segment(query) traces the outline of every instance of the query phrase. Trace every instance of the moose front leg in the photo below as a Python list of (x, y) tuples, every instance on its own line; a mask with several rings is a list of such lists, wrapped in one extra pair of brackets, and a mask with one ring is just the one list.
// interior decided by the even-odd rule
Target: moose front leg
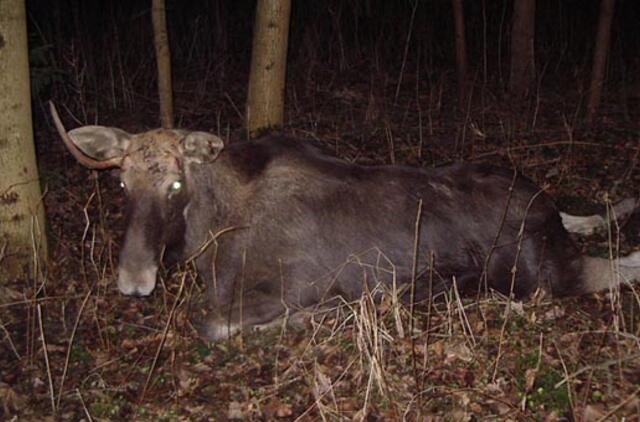
[(251, 260), (251, 254), (247, 254), (237, 243), (221, 244), (216, 246), (208, 256), (202, 255), (197, 262), (199, 273), (206, 283), (208, 302), (207, 312), (198, 325), (200, 337), (212, 341), (231, 337), (242, 329), (270, 322), (284, 314), (286, 309), (283, 299), (283, 285), (272, 280), (279, 280), (280, 273), (269, 271), (271, 267)]
[(280, 297), (276, 297), (259, 291), (253, 290), (245, 293), (240, 301), (239, 297), (231, 306), (227, 306), (217, 309), (213, 309), (206, 315), (199, 328), (200, 336), (209, 341), (215, 341), (228, 338), (234, 335), (243, 329), (270, 322), (285, 313), (285, 308)]

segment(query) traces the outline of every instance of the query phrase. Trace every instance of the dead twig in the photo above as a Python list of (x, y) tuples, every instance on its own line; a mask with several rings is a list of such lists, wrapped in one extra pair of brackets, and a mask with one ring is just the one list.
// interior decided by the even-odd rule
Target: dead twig
[(39, 303), (37, 306), (37, 313), (39, 325), (41, 341), (42, 343), (44, 357), (47, 373), (52, 413), (56, 415), (56, 406), (54, 390), (52, 376), (48, 354), (47, 345), (45, 337), (42, 319), (41, 306)]
[(139, 403), (143, 402), (145, 396), (152, 376), (156, 367), (160, 354), (164, 346), (171, 323), (176, 310), (180, 300), (180, 298), (184, 289), (187, 272), (185, 272), (182, 277), (180, 286), (172, 307), (170, 311), (164, 328), (162, 334), (161, 340), (158, 346), (151, 366), (148, 374), (142, 391), (139, 398)]
[(82, 314), (88, 300), (92, 293), (92, 290), (90, 289), (85, 296), (82, 302), (71, 333), (68, 344), (67, 349), (63, 371), (60, 382), (57, 401), (55, 406), (59, 407), (62, 395), (65, 380), (68, 368), (71, 352), (76, 332), (79, 325)]

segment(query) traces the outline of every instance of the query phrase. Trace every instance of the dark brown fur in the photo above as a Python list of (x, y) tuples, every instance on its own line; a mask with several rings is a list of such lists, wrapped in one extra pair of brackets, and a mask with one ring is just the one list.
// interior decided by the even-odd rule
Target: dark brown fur
[[(477, 164), (462, 164), (436, 169), (418, 169), (399, 166), (363, 167), (331, 158), (299, 141), (284, 138), (272, 137), (230, 145), (210, 166), (193, 166), (187, 179), (199, 186), (187, 212), (187, 249), (195, 250), (208, 239), (203, 227), (217, 233), (233, 228), (220, 236), (217, 243), (198, 259), (199, 272), (211, 287), (217, 280), (210, 296), (217, 316), (210, 321), (211, 337), (218, 337), (222, 323), (240, 320), (239, 289), (244, 291), (244, 323), (251, 324), (268, 321), (284, 311), (281, 296), (289, 307), (305, 307), (338, 294), (350, 300), (361, 294), (364, 282), (372, 289), (377, 282), (390, 284), (394, 276), (400, 284), (411, 280), (415, 224), (420, 200), (422, 204), (418, 250), (418, 290), (424, 292), (428, 285), (427, 274), (435, 275), (433, 289), (439, 291), (448, 288), (454, 278), (460, 283), (479, 283), (484, 279), (488, 286), (523, 298), (539, 287), (547, 287), (555, 294), (571, 294), (580, 292), (580, 256), (567, 234), (552, 200), (531, 182), (512, 171)], [(433, 271), (426, 266), (431, 255), (435, 258)], [(245, 159), (254, 153), (256, 160)]]
[[(399, 166), (362, 166), (329, 157), (303, 141), (277, 136), (227, 145), (213, 134), (172, 130), (157, 130), (133, 136), (119, 129), (96, 126), (79, 127), (67, 134), (59, 121), (55, 121), (59, 131), (76, 158), (93, 168), (118, 165), (129, 197), (128, 227), (119, 263), (118, 287), (125, 294), (149, 295), (154, 288), (162, 249), (182, 258), (195, 257), (198, 273), (208, 288), (210, 308), (203, 325), (203, 336), (213, 340), (231, 335), (240, 328), (270, 321), (286, 311), (311, 306), (339, 296), (349, 301), (381, 285), (406, 284), (415, 279), (416, 296), (441, 293), (453, 285), (492, 288), (523, 299), (539, 288), (556, 295), (579, 294), (618, 285), (620, 279), (640, 279), (640, 253), (620, 259), (615, 273), (607, 260), (581, 256), (569, 237), (553, 201), (543, 190), (514, 171), (481, 164), (457, 164), (432, 170)], [(634, 209), (629, 201), (619, 209)]]

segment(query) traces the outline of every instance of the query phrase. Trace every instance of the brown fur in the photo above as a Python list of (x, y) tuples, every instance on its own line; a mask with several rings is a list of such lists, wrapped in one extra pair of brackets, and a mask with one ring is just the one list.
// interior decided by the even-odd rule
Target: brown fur
[[(524, 299), (540, 287), (555, 295), (579, 294), (598, 290), (617, 284), (619, 278), (638, 279), (640, 255), (623, 258), (616, 269), (606, 260), (581, 256), (570, 239), (551, 197), (515, 171), (478, 164), (460, 164), (434, 169), (421, 169), (399, 166), (359, 166), (330, 157), (301, 141), (275, 136), (232, 144), (223, 149), (220, 139), (207, 133), (159, 130), (136, 135), (109, 128), (91, 126), (69, 132), (71, 139), (87, 154), (112, 160), (122, 154), (121, 175), (130, 199), (128, 228), (120, 259), (119, 285), (124, 294), (151, 294), (162, 247), (186, 257), (196, 256), (197, 268), (209, 291), (209, 314), (203, 326), (203, 336), (212, 339), (224, 337), (245, 326), (268, 322), (289, 309), (309, 306), (338, 295), (349, 300), (380, 284), (407, 283), (415, 278), (417, 296), (447, 290), (455, 280), (458, 285), (486, 286)], [(417, 274), (413, 274), (415, 254)], [(420, 224), (415, 240), (416, 221)]]

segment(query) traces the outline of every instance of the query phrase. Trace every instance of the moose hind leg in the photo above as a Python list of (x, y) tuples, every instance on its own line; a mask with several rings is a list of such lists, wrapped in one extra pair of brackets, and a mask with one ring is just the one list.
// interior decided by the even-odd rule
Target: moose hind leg
[(199, 329), (200, 336), (209, 341), (216, 341), (231, 337), (245, 328), (267, 323), (275, 319), (285, 312), (285, 308), (279, 296), (277, 297), (258, 291), (253, 290), (245, 293), (242, 299), (235, 302), (230, 306), (209, 313), (201, 323)]

